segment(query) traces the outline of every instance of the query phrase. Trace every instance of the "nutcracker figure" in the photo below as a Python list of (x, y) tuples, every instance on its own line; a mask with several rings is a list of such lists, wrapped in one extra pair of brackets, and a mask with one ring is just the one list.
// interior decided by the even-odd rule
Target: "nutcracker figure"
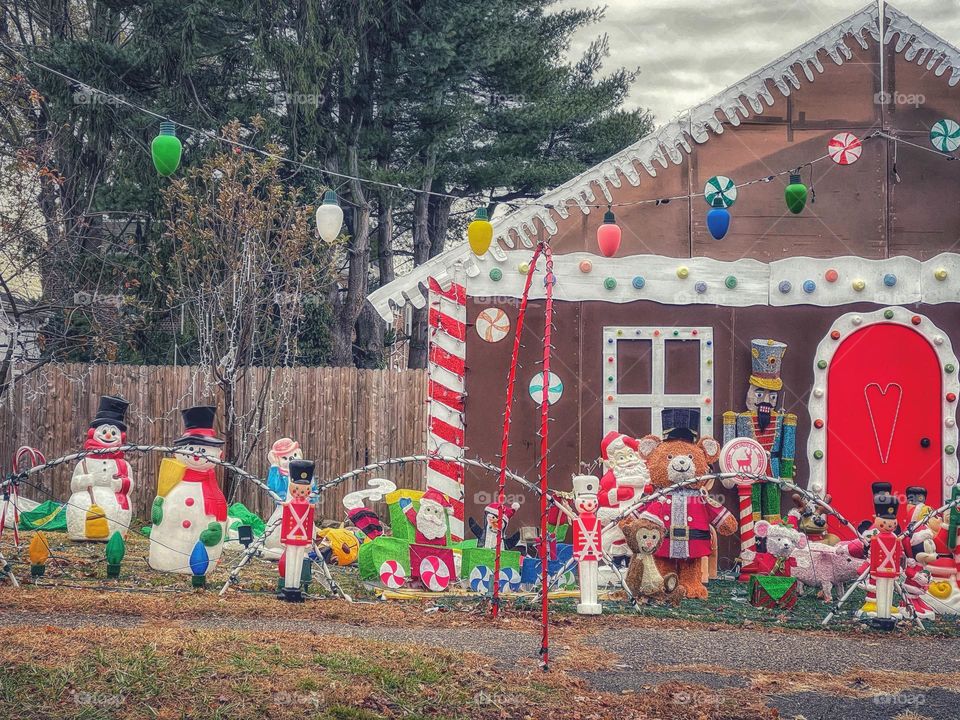
[[(723, 444), (736, 437), (747, 437), (758, 441), (768, 455), (764, 475), (791, 480), (795, 474), (796, 415), (778, 410), (783, 384), (781, 377), (782, 360), (787, 348), (786, 344), (770, 339), (756, 339), (751, 342), (752, 370), (745, 402), (746, 410), (742, 412), (727, 411), (723, 416)], [(777, 484), (760, 482), (753, 485), (751, 502), (754, 521), (781, 522), (780, 488)]]
[(600, 481), (598, 496), (598, 517), (605, 528), (602, 534), (602, 548), (617, 564), (625, 567), (631, 554), (617, 522), (612, 522), (624, 507), (628, 506), (640, 498), (649, 487), (649, 471), (639, 452), (639, 440), (611, 430), (601, 441), (601, 457), (606, 471)]
[[(901, 574), (902, 547), (901, 542), (896, 533), (899, 504), (898, 498), (890, 492), (890, 483), (873, 483), (875, 514), (874, 526), (876, 533), (870, 542), (869, 556), (870, 570), (870, 584), (874, 585), (876, 619), (885, 625), (891, 624), (892, 615), (899, 615), (899, 609), (893, 605), (894, 587)], [(869, 608), (864, 607), (864, 612), (869, 615)]]
[(601, 558), (601, 529), (596, 513), (598, 502), (597, 494), (600, 483), (595, 476), (583, 475), (573, 477), (574, 499), (574, 507), (577, 517), (573, 524), (573, 534), (574, 556), (578, 563), (580, 594), (580, 602), (577, 606), (577, 614), (600, 614), (603, 608), (598, 602), (598, 563)]
[(301, 587), (301, 579), (303, 564), (307, 549), (313, 544), (314, 524), (314, 506), (310, 501), (314, 469), (314, 462), (294, 458), (289, 464), (289, 481), (287, 489), (287, 497), (282, 507), (281, 542), (284, 547), (284, 587), (282, 599), (289, 602), (303, 602)]

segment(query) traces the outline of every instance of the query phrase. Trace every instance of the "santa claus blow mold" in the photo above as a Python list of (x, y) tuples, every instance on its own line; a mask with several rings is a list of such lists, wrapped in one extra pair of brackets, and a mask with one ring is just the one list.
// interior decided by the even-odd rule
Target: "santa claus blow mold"
[(446, 545), (448, 528), (448, 517), (453, 511), (452, 504), (447, 496), (434, 489), (428, 489), (420, 499), (419, 510), (414, 511), (412, 499), (406, 498), (400, 498), (399, 504), (405, 515), (415, 530), (415, 543), (423, 545), (435, 545), (442, 546)]
[(599, 483), (597, 516), (604, 527), (602, 538), (603, 550), (616, 562), (625, 564), (631, 553), (617, 522), (612, 522), (623, 509), (637, 501), (649, 488), (650, 477), (646, 462), (639, 452), (639, 440), (611, 430), (604, 438), (601, 444), (601, 457), (606, 471)]
[(158, 492), (152, 507), (149, 559), (149, 566), (158, 571), (191, 574), (190, 556), (198, 541), (204, 545), (209, 559), (208, 575), (215, 570), (222, 552), (227, 522), (227, 504), (216, 477), (214, 460), (221, 460), (224, 441), (216, 437), (213, 428), (216, 408), (211, 406), (201, 406), (182, 410), (185, 433), (173, 443), (179, 451), (174, 458), (166, 458), (162, 461), (158, 481)]
[[(91, 423), (83, 449), (105, 451), (84, 458), (76, 465), (71, 481), (71, 493), (66, 510), (67, 533), (70, 539), (78, 541), (93, 540), (106, 542), (115, 531), (125, 537), (130, 524), (132, 512), (129, 497), (133, 483), (132, 472), (123, 452), (115, 450), (126, 442), (125, 414), (129, 403), (121, 398), (109, 396), (102, 396), (96, 416)], [(93, 503), (102, 510), (107, 522), (107, 532), (89, 536), (88, 531), (87, 515), (91, 505), (91, 497)]]

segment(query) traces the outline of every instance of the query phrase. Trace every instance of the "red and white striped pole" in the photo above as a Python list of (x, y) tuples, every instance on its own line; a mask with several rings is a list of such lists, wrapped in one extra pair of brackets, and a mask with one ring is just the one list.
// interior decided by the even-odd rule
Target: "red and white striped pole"
[(752, 499), (752, 485), (748, 483), (738, 484), (739, 513), (740, 547), (741, 557), (747, 552), (755, 552), (755, 546), (754, 525)]
[[(458, 266), (450, 285), (445, 291), (433, 277), (429, 277), (429, 328), (428, 345), (429, 423), (428, 454), (461, 457), (464, 453), (464, 386), (466, 343), (466, 289), (464, 284), (462, 267)], [(446, 460), (430, 459), (427, 469), (426, 486), (442, 493), (450, 499), (453, 511), (450, 521), (451, 541), (458, 542), (464, 538), (464, 468), (462, 464)]]

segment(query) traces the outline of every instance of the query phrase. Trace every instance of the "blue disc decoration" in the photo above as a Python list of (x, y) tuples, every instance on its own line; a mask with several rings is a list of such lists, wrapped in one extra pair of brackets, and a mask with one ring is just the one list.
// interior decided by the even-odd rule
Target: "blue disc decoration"
[(635, 276), (632, 281), (632, 284), (635, 289), (642, 289), (645, 285), (645, 279), (641, 276)]
[(707, 283), (703, 281), (698, 281), (695, 285), (695, 291), (699, 294), (703, 294), (707, 292)]
[(779, 291), (783, 294), (788, 294), (792, 289), (792, 284), (788, 280), (784, 280), (779, 283), (778, 287)]
[(808, 294), (813, 293), (816, 289), (816, 283), (812, 280), (805, 280), (802, 286), (804, 292)]
[(516, 591), (520, 589), (521, 577), (519, 572), (512, 568), (504, 568), (500, 570), (499, 581), (499, 588), (500, 592), (511, 591)]
[(722, 240), (729, 230), (731, 218), (730, 212), (723, 206), (711, 208), (707, 213), (706, 218), (706, 222), (709, 232), (715, 240)]
[(488, 567), (480, 565), (473, 568), (469, 577), (469, 586), (472, 591), (480, 593), (489, 593), (491, 586), (492, 572)]
[(897, 279), (896, 275), (888, 273), (884, 275), (883, 280), (884, 285), (888, 287), (893, 287), (897, 284)]
[[(559, 401), (562, 395), (564, 387), (560, 377), (551, 371), (550, 373), (548, 391), (548, 403), (552, 405)], [(534, 402), (538, 404), (542, 401), (543, 388), (544, 384), (543, 379), (543, 372), (538, 372), (531, 380), (529, 386), (529, 393)]]

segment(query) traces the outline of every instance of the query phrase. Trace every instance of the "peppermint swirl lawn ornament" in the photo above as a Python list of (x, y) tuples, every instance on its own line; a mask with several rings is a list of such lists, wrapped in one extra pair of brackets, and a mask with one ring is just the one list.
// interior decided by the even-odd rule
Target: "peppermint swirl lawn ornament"
[(395, 560), (386, 560), (381, 565), (379, 573), (382, 584), (389, 589), (397, 589), (403, 586), (406, 580), (406, 572), (402, 564)]
[[(486, 594), (490, 590), (492, 578), (492, 572), (487, 566), (476, 566), (470, 573), (468, 580), (470, 589), (474, 592)], [(501, 570), (501, 575), (504, 573)]]
[(862, 153), (862, 144), (859, 138), (854, 134), (847, 132), (842, 132), (832, 137), (828, 144), (828, 152), (832, 161), (839, 165), (848, 165), (852, 164), (858, 160)]
[[(729, 208), (736, 202), (738, 193), (736, 185), (729, 177), (718, 175), (710, 178), (706, 183), (704, 189), (704, 197), (708, 205), (712, 207), (718, 207)], [(719, 199), (719, 205), (714, 201)]]
[[(564, 387), (561, 378), (551, 371), (549, 376), (548, 399), (548, 404), (552, 405), (559, 401), (562, 396)], [(532, 399), (538, 404), (541, 402), (543, 389), (543, 373), (539, 372), (531, 380), (529, 386), (529, 393)]]
[(932, 128), (930, 132), (930, 140), (934, 148), (942, 152), (951, 153), (960, 148), (960, 124), (950, 119), (940, 119)]
[(423, 584), (428, 590), (436, 592), (442, 591), (446, 589), (450, 583), (451, 575), (449, 568), (442, 560), (433, 554), (422, 559), (419, 570), (420, 579)]
[(506, 337), (510, 329), (510, 320), (504, 311), (499, 308), (487, 308), (480, 312), (477, 318), (475, 326), (477, 334), (486, 342), (491, 343), (495, 343), (500, 341)]

